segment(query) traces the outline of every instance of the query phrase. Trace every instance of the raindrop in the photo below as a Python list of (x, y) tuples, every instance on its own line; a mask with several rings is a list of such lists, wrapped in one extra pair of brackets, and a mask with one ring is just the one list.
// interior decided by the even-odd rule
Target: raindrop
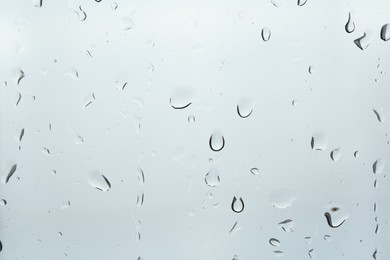
[(95, 97), (94, 93), (91, 93), (89, 94), (84, 98), (83, 107), (86, 108), (93, 102), (95, 101)]
[(0, 253), (2, 251), (3, 247), (1, 240), (0, 241)]
[(236, 109), (238, 114), (241, 118), (246, 118), (250, 116), (252, 114), (253, 110), (253, 106), (254, 106), (252, 101), (248, 98), (244, 98), (239, 101)]
[(348, 217), (346, 214), (339, 210), (341, 209), (337, 207), (333, 207), (332, 209), (331, 207), (331, 212), (325, 212), (324, 215), (328, 224), (331, 228), (337, 228), (341, 226), (345, 221)]
[(14, 79), (16, 83), (16, 85), (19, 85), (21, 81), (25, 76), (25, 75), (24, 71), (20, 70), (22, 69), (16, 68), (12, 70), (11, 74)]
[(376, 117), (378, 121), (382, 123), (384, 120), (384, 119), (380, 113), (379, 114), (378, 110), (373, 109), (373, 113), (374, 112)]
[(320, 150), (318, 151), (325, 150), (327, 148), (328, 140), (325, 136), (321, 134), (317, 134), (317, 135), (312, 136), (310, 144), (312, 150)]
[(87, 16), (86, 12), (82, 10), (81, 6), (80, 6), (77, 8), (81, 11), (80, 12), (78, 11), (74, 11), (78, 16), (80, 21), (85, 21), (87, 17)]
[(330, 242), (331, 240), (331, 236), (329, 235), (324, 235), (324, 237), (323, 237), (325, 241)]
[(359, 151), (355, 151), (354, 153), (354, 157), (357, 158), (359, 157)]
[(361, 50), (365, 50), (370, 44), (371, 43), (369, 38), (365, 32), (362, 36), (354, 40), (354, 42), (358, 48), (359, 47)]
[(214, 133), (210, 136), (209, 143), (209, 147), (210, 147), (212, 151), (217, 152), (221, 151), (224, 148), (225, 144), (225, 140), (223, 135), (218, 131), (214, 131)]
[(5, 178), (4, 182), (3, 182), (4, 184), (8, 183), (10, 179), (13, 175), (15, 172), (17, 168), (17, 164), (13, 164)]
[(382, 26), (380, 36), (383, 41), (388, 41), (390, 38), (390, 24), (389, 23)]
[(0, 206), (4, 206), (7, 205), (7, 201), (5, 199), (1, 199), (0, 202)]
[(331, 157), (332, 161), (336, 162), (340, 159), (341, 155), (341, 149), (339, 148), (332, 150), (330, 154), (330, 159)]
[(63, 201), (61, 207), (62, 210), (69, 208), (71, 206), (71, 202), (69, 200), (67, 201)]
[(19, 142), (21, 142), (25, 132), (24, 128), (23, 128), (20, 133), (19, 138)]
[(141, 233), (140, 232), (136, 232), (136, 237), (135, 238), (138, 243), (141, 239)]
[(59, 232), (57, 233), (58, 237), (62, 237), (63, 236), (62, 232)]
[(261, 32), (261, 36), (263, 40), (263, 41), (267, 42), (270, 38), (271, 36), (271, 32), (269, 28), (268, 27), (264, 27)]
[(376, 234), (378, 234), (380, 230), (379, 229), (379, 224), (376, 224), (375, 233)]
[(237, 201), (237, 199), (234, 195), (234, 197), (231, 204), (231, 208), (233, 211), (233, 212), (237, 213), (241, 213), (244, 209), (244, 202), (242, 198), (240, 197)]
[(282, 228), (284, 232), (289, 233), (293, 231), (294, 229), (294, 224), (293, 220), (289, 219), (287, 219), (283, 221), (279, 223), (278, 222), (278, 226)]
[(375, 250), (372, 256), (373, 256), (374, 260), (378, 259), (377, 258), (376, 256), (377, 254), (377, 249), (375, 249)]
[(177, 98), (175, 97), (171, 97), (169, 100), (171, 107), (175, 109), (182, 109), (186, 108), (192, 104), (187, 98), (181, 97)]
[(271, 193), (270, 200), (271, 205), (276, 208), (283, 209), (292, 206), (293, 202), (297, 197), (295, 192), (291, 190), (287, 189), (279, 189), (281, 190), (276, 190)]
[(308, 252), (309, 257), (312, 259), (313, 257), (313, 253), (314, 249), (310, 249)]
[(79, 74), (77, 70), (78, 69), (72, 68), (71, 68), (64, 74), (67, 76), (68, 76), (73, 79), (76, 80), (79, 78)]
[(207, 185), (211, 187), (215, 187), (219, 185), (220, 183), (220, 179), (219, 175), (218, 170), (216, 167), (212, 167), (208, 172), (205, 177), (205, 181)]
[(298, 0), (297, 2), (298, 6), (302, 6), (306, 4), (307, 0)]
[(125, 17), (121, 19), (122, 23), (122, 29), (125, 30), (129, 30), (134, 28), (135, 26), (135, 24), (133, 20), (129, 17)]
[(291, 102), (293, 106), (296, 106), (298, 104), (297, 100), (294, 100)]
[(38, 7), (38, 8), (42, 7), (42, 1), (44, 0), (33, 0), (32, 2), (33, 6)]
[(283, 251), (277, 250), (278, 251), (273, 251), (276, 257), (280, 257), (284, 255)]
[(309, 66), (308, 71), (310, 74), (314, 74), (315, 72), (315, 70), (314, 66)]
[(238, 260), (238, 256), (236, 255), (235, 254), (232, 260)]
[(98, 1), (98, 3), (102, 1), (103, 0), (95, 0), (97, 3)]
[(232, 236), (236, 234), (242, 227), (238, 222), (237, 220), (232, 227), (229, 232), (230, 236)]
[(143, 205), (144, 201), (144, 193), (143, 193), (139, 195), (137, 195), (137, 206), (140, 207)]
[(308, 245), (312, 244), (312, 238), (310, 237), (304, 237), (306, 244)]
[(280, 241), (277, 239), (273, 238), (272, 237), (269, 241), (270, 244), (275, 247), (279, 247), (280, 245)]
[(376, 160), (373, 164), (372, 167), (374, 175), (375, 174), (379, 174), (383, 172), (385, 164), (385, 159), (379, 158), (381, 159)]
[(345, 25), (345, 29), (347, 33), (352, 33), (355, 29), (355, 25), (352, 19), (350, 11), (348, 15), (348, 20), (346, 24)]
[(15, 105), (18, 106), (20, 102), (22, 97), (21, 93), (18, 93), (18, 97), (17, 101)]
[(113, 10), (116, 10), (118, 7), (118, 3), (114, 2), (113, 2), (111, 6), (112, 11)]
[(260, 173), (259, 169), (257, 168), (251, 168), (250, 172), (254, 175), (259, 175)]
[(87, 180), (90, 185), (96, 189), (101, 190), (99, 191), (107, 192), (111, 187), (111, 185), (107, 178), (100, 172), (98, 171), (93, 171), (89, 173)]
[(52, 156), (54, 154), (51, 154), (50, 150), (48, 148), (44, 147), (42, 149), (42, 153), (43, 153), (48, 156)]
[(143, 170), (140, 168), (139, 167), (136, 171), (136, 172), (138, 179), (140, 185), (143, 185), (145, 182), (145, 178)]
[(195, 116), (191, 115), (189, 116), (188, 117), (188, 122), (192, 124), (193, 123), (195, 123)]

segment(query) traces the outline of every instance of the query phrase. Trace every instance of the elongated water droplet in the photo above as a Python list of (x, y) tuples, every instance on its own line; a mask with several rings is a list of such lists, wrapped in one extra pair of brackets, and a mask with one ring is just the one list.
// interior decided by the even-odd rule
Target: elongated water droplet
[(107, 178), (100, 172), (98, 171), (93, 171), (89, 173), (87, 180), (90, 185), (96, 189), (101, 190), (99, 191), (107, 192), (111, 187), (111, 185)]
[(329, 211), (325, 212), (324, 215), (328, 224), (331, 228), (337, 228), (341, 226), (348, 218), (348, 214), (343, 210), (339, 207), (332, 207)]
[(63, 201), (61, 207), (62, 210), (69, 208), (71, 206), (71, 202), (69, 200), (67, 201)]
[(20, 133), (19, 138), (19, 142), (21, 142), (25, 132), (24, 128), (23, 128)]
[(275, 250), (277, 251), (273, 251), (276, 257), (280, 257), (284, 255), (284, 252), (279, 250)]
[(321, 151), (326, 149), (327, 148), (328, 140), (323, 134), (317, 134), (313, 136), (312, 136), (310, 144), (312, 150), (316, 150)]
[(218, 170), (216, 167), (212, 167), (208, 172), (205, 177), (205, 181), (207, 185), (211, 187), (215, 187), (219, 185), (220, 183), (220, 179), (219, 175)]
[(145, 182), (145, 178), (143, 170), (140, 168), (139, 167), (136, 171), (136, 172), (138, 179), (140, 185), (143, 185)]
[(144, 193), (137, 195), (137, 206), (140, 207), (143, 205), (144, 201)]
[(0, 206), (6, 206), (7, 205), (7, 201), (5, 199), (1, 199), (0, 202)]
[(3, 247), (1, 240), (0, 241), (0, 253), (2, 251)]
[(269, 28), (268, 27), (264, 27), (261, 32), (261, 36), (264, 42), (265, 40), (265, 42), (269, 41), (269, 40), (271, 36), (271, 32)]
[(3, 183), (5, 183), (5, 184), (9, 182), (10, 178), (12, 177), (15, 172), (17, 168), (17, 164), (13, 164), (5, 177)]
[(324, 240), (328, 242), (331, 241), (331, 236), (329, 235), (324, 235)]
[(379, 112), (378, 110), (373, 109), (373, 111), (377, 119), (381, 124), (384, 120), (383, 116)]
[(375, 174), (379, 174), (383, 172), (385, 165), (385, 159), (381, 158), (377, 160), (373, 163), (372, 167), (374, 175)]
[(257, 168), (251, 168), (250, 172), (254, 175), (259, 175), (260, 173), (259, 169)]
[(89, 93), (85, 98), (83, 104), (83, 108), (87, 108), (89, 106), (95, 101), (95, 97), (94, 93)]
[(270, 244), (275, 247), (279, 247), (280, 245), (280, 241), (277, 239), (273, 238), (272, 237), (269, 241)]
[(234, 195), (231, 205), (231, 210), (232, 208), (233, 212), (237, 213), (241, 213), (243, 211), (245, 206), (244, 207), (244, 202), (242, 198), (240, 196), (238, 200), (237, 199)]
[(11, 72), (11, 76), (15, 81), (16, 85), (19, 85), (21, 81), (25, 76), (25, 75), (24, 71), (18, 68), (14, 68)]
[(38, 7), (38, 8), (42, 7), (42, 1), (44, 0), (33, 0), (32, 2), (33, 6)]
[(375, 250), (372, 256), (373, 256), (373, 259), (376, 260), (377, 258), (377, 249), (375, 249)]
[(232, 227), (229, 232), (230, 236), (234, 236), (240, 229), (241, 231), (242, 226), (240, 225), (238, 221), (236, 221)]
[(332, 161), (336, 162), (340, 159), (341, 155), (341, 149), (339, 148), (332, 150), (330, 154), (330, 159), (331, 157)]
[(252, 101), (248, 98), (244, 98), (239, 101), (236, 109), (238, 114), (241, 118), (246, 118), (250, 116), (252, 114), (253, 110), (253, 106), (254, 106)]
[(297, 2), (298, 6), (302, 6), (306, 4), (307, 0), (298, 0)]
[(308, 254), (311, 260), (314, 256), (314, 249), (310, 249), (308, 252)]
[(210, 137), (209, 142), (209, 146), (212, 151), (217, 152), (221, 151), (224, 148), (225, 144), (225, 140), (223, 135), (218, 131), (214, 131), (212, 135)]
[(351, 13), (349, 12), (348, 16), (348, 20), (346, 24), (345, 25), (345, 29), (347, 33), (352, 33), (355, 29), (355, 25), (352, 19)]
[(376, 233), (374, 234), (378, 234), (380, 230), (379, 228), (379, 224), (376, 224), (376, 227), (374, 232)]
[(297, 197), (296, 193), (294, 191), (287, 189), (279, 189), (281, 190), (276, 190), (271, 193), (270, 200), (271, 205), (276, 208), (283, 209), (292, 206), (293, 202)]
[(18, 93), (18, 97), (17, 101), (15, 105), (18, 106), (20, 102), (22, 97), (21, 93)]
[(293, 231), (294, 229), (294, 224), (293, 220), (289, 219), (287, 219), (283, 221), (278, 223), (278, 226), (282, 228), (284, 232), (289, 233)]
[(370, 37), (365, 33), (364, 32), (363, 36), (360, 37), (354, 40), (354, 42), (358, 48), (359, 47), (362, 50), (364, 50), (369, 46), (371, 42)]
[(382, 26), (380, 36), (383, 41), (388, 41), (390, 38), (390, 23), (386, 24)]

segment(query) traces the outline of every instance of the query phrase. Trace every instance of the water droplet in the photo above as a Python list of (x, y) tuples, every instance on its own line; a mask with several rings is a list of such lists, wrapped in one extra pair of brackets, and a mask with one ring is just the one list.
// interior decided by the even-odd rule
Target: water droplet
[(143, 170), (140, 168), (139, 167), (136, 171), (136, 172), (138, 179), (140, 185), (143, 185), (145, 182), (145, 178)]
[(188, 117), (188, 122), (191, 123), (191, 124), (195, 122), (195, 116), (191, 115), (189, 116)]
[(13, 164), (10, 169), (6, 176), (5, 177), (4, 181), (3, 182), (4, 184), (8, 183), (10, 179), (13, 175), (15, 172), (17, 168), (17, 164)]
[(298, 104), (297, 100), (293, 100), (291, 104), (294, 106), (296, 106)]
[(257, 168), (251, 168), (250, 172), (254, 175), (259, 175), (260, 173), (259, 169)]
[(95, 97), (94, 93), (90, 93), (84, 98), (83, 107), (86, 108), (90, 105), (95, 101)]
[(14, 68), (11, 72), (11, 76), (15, 81), (16, 85), (19, 85), (21, 81), (25, 76), (24, 70), (23, 72), (22, 70), (18, 68)]
[(21, 93), (18, 93), (18, 97), (17, 101), (15, 105), (18, 106), (20, 102), (22, 97)]
[(61, 207), (62, 210), (69, 208), (71, 206), (71, 202), (69, 200), (67, 201), (63, 201)]
[(111, 187), (111, 185), (107, 178), (100, 172), (98, 171), (93, 171), (89, 173), (87, 180), (90, 185), (96, 189), (101, 190), (99, 191), (107, 192)]
[(143, 205), (144, 201), (144, 193), (137, 195), (137, 206), (140, 207)]
[(372, 167), (374, 175), (375, 174), (379, 174), (383, 172), (385, 164), (385, 159), (381, 158), (377, 160), (373, 163)]
[(32, 2), (33, 6), (38, 7), (38, 8), (42, 7), (42, 1), (44, 0), (33, 0)]
[(78, 69), (72, 68), (70, 68), (65, 74), (65, 75), (70, 77), (71, 78), (75, 80), (78, 80), (79, 76), (79, 74), (77, 70)]
[(292, 205), (294, 200), (297, 199), (297, 196), (295, 192), (291, 190), (287, 189), (279, 189), (281, 190), (276, 190), (271, 193), (270, 200), (271, 205), (276, 208), (282, 209), (293, 206)]
[(242, 227), (238, 222), (237, 220), (232, 227), (229, 232), (230, 236), (234, 236), (239, 230), (241, 230)]
[(312, 238), (310, 237), (304, 237), (304, 239), (307, 245), (313, 244), (312, 243)]
[(354, 42), (358, 48), (359, 47), (361, 50), (365, 50), (370, 44), (371, 43), (370, 38), (365, 32), (362, 36), (354, 40)]
[(317, 150), (321, 151), (326, 149), (327, 148), (328, 140), (324, 135), (320, 134), (315, 134), (317, 135), (312, 136), (310, 144), (312, 150)]
[(374, 260), (378, 259), (377, 258), (376, 256), (377, 254), (377, 249), (375, 249), (375, 250), (372, 256), (373, 256)]
[(381, 115), (382, 114), (378, 112), (378, 110), (373, 109), (373, 111), (378, 121), (381, 123), (384, 121), (384, 117)]
[(278, 223), (278, 226), (282, 228), (284, 232), (289, 233), (293, 231), (294, 229), (294, 224), (293, 220), (289, 219), (287, 219), (283, 221)]
[(171, 96), (169, 100), (171, 107), (175, 109), (184, 109), (191, 105), (192, 103), (192, 90), (188, 88), (174, 88), (171, 94)]
[(279, 247), (280, 245), (280, 241), (277, 239), (273, 238), (272, 237), (269, 241), (270, 244), (275, 247)]
[(73, 12), (77, 14), (80, 21), (85, 21), (87, 17), (87, 15), (85, 11), (81, 8), (81, 6), (78, 7), (79, 10)]
[(0, 202), (0, 206), (4, 206), (7, 205), (7, 201), (5, 199), (1, 199)]
[(239, 101), (236, 109), (238, 114), (241, 118), (245, 118), (249, 117), (252, 113), (253, 111), (253, 107), (254, 105), (252, 101), (248, 98), (244, 98)]
[(57, 233), (58, 237), (62, 237), (63, 236), (62, 232), (59, 232)]
[(383, 41), (388, 41), (390, 38), (390, 23), (386, 24), (382, 26), (380, 36)]
[(209, 147), (210, 147), (212, 151), (217, 152), (221, 151), (224, 148), (225, 144), (225, 140), (223, 135), (218, 131), (214, 131), (212, 135), (210, 136), (209, 143)]
[(332, 161), (336, 162), (340, 159), (341, 155), (341, 149), (339, 148), (332, 150), (330, 154), (330, 159), (331, 157)]
[(313, 66), (309, 66), (308, 71), (310, 74), (314, 74), (315, 72), (315, 67)]
[(298, 6), (302, 6), (306, 4), (307, 0), (298, 0), (297, 2)]
[(220, 183), (220, 179), (219, 175), (218, 170), (216, 167), (212, 167), (208, 172), (205, 177), (205, 181), (207, 185), (211, 187), (215, 187), (219, 185)]
[(308, 254), (311, 260), (313, 258), (314, 254), (314, 249), (310, 249), (308, 252)]
[(238, 256), (236, 255), (235, 254), (232, 260), (238, 260)]
[(354, 153), (354, 157), (357, 158), (359, 157), (359, 151), (355, 151)]
[(112, 11), (113, 10), (116, 10), (118, 7), (118, 3), (114, 2), (113, 2), (111, 6)]
[(328, 224), (331, 228), (337, 228), (341, 226), (348, 218), (348, 214), (343, 210), (339, 207), (332, 207), (330, 210), (330, 211), (325, 212), (324, 215)]
[(98, 1), (98, 3), (102, 1), (103, 0), (95, 0), (97, 3)]
[(134, 28), (135, 26), (135, 24), (133, 20), (129, 17), (125, 17), (121, 19), (122, 23), (122, 29), (125, 30), (129, 30)]
[(172, 159), (176, 162), (180, 161), (187, 155), (187, 151), (185, 147), (181, 146), (180, 146), (176, 148), (172, 154)]
[(25, 132), (24, 128), (23, 128), (20, 133), (19, 136), (19, 142), (21, 142)]
[(276, 257), (280, 257), (284, 255), (283, 251), (277, 250), (278, 251), (273, 251)]
[(261, 36), (263, 40), (263, 41), (267, 42), (270, 38), (271, 36), (271, 32), (269, 28), (268, 27), (264, 27), (261, 32)]
[(0, 253), (2, 251), (3, 247), (1, 240), (0, 241)]
[(376, 233), (374, 234), (378, 234), (380, 230), (379, 228), (379, 224), (376, 224), (376, 227), (374, 232)]
[(324, 235), (324, 240), (328, 242), (332, 241), (331, 240), (331, 236), (329, 235)]
[(352, 19), (351, 13), (349, 12), (348, 16), (348, 20), (346, 24), (345, 25), (345, 29), (347, 33), (352, 33), (355, 29), (355, 25)]
[(240, 196), (238, 200), (237, 199), (234, 195), (231, 205), (231, 210), (232, 208), (233, 212), (237, 213), (241, 213), (244, 209), (244, 202), (242, 198)]

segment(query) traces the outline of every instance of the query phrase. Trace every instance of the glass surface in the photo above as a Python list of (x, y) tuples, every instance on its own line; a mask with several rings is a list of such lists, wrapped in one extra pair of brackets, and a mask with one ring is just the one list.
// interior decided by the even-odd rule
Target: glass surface
[(0, 256), (0, 260), (29, 259), (128, 259), (141, 260), (172, 259), (195, 260), (314, 259), (390, 259), (390, 180), (389, 176), (390, 130), (390, 9), (389, 0), (354, 1), (282, 0), (220, 0), (212, 1), (166, 0), (102, 1), (84, 0), (0, 0)]

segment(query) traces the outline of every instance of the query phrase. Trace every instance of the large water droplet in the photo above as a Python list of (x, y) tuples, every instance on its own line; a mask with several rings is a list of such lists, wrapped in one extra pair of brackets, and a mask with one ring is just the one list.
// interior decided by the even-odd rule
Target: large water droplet
[(380, 36), (383, 41), (388, 41), (390, 38), (390, 23), (386, 24), (382, 26)]
[(98, 171), (94, 171), (90, 172), (87, 178), (88, 183), (93, 187), (101, 191), (106, 192), (111, 188), (111, 185), (107, 178), (100, 172)]
[(207, 185), (211, 187), (215, 187), (219, 185), (220, 183), (220, 179), (219, 175), (218, 170), (216, 167), (212, 167), (208, 172), (205, 177), (205, 181)]
[(8, 172), (5, 177), (3, 181), (4, 184), (8, 183), (10, 179), (13, 175), (15, 172), (17, 168), (17, 164), (13, 164)]
[(337, 228), (341, 226), (345, 221), (348, 217), (348, 215), (344, 210), (339, 207), (332, 207), (331, 209), (324, 213), (324, 215), (328, 224), (331, 228)]
[(314, 249), (310, 249), (308, 252), (308, 254), (311, 260), (314, 256)]
[(292, 206), (293, 202), (297, 197), (296, 193), (294, 191), (287, 189), (279, 189), (281, 190), (276, 190), (271, 193), (270, 200), (271, 205), (276, 208), (283, 209)]
[(298, 6), (302, 6), (306, 4), (307, 0), (298, 0), (297, 2)]
[(318, 151), (325, 150), (327, 147), (328, 141), (327, 137), (322, 134), (317, 134), (313, 136), (312, 136), (310, 144), (312, 150), (320, 150)]
[(209, 143), (209, 147), (210, 147), (212, 151), (217, 152), (221, 151), (224, 148), (225, 144), (225, 140), (223, 135), (218, 131), (214, 131), (212, 135), (210, 136)]
[(360, 37), (354, 40), (354, 42), (358, 48), (359, 47), (362, 50), (364, 50), (370, 45), (371, 41), (369, 36), (365, 33), (364, 32), (363, 36)]
[(272, 237), (269, 241), (270, 244), (275, 247), (279, 247), (280, 245), (280, 241), (277, 239), (273, 238)]
[(264, 27), (261, 32), (261, 36), (264, 42), (265, 40), (265, 42), (269, 41), (269, 40), (271, 36), (271, 32), (269, 28), (268, 27)]
[(340, 159), (341, 155), (341, 149), (339, 148), (332, 150), (330, 154), (330, 159), (331, 157), (332, 161), (336, 162)]
[(379, 174), (383, 172), (385, 164), (385, 159), (381, 158), (377, 160), (373, 163), (372, 167), (374, 175), (375, 174)]
[(193, 94), (191, 89), (187, 88), (174, 88), (171, 94), (171, 96), (169, 100), (171, 107), (175, 109), (184, 109), (191, 105), (192, 103), (192, 98)]
[(250, 172), (254, 175), (259, 175), (260, 173), (259, 169), (257, 168), (251, 168)]
[(287, 219), (283, 221), (278, 223), (278, 226), (282, 228), (284, 232), (289, 233), (293, 231), (294, 229), (294, 224), (293, 220), (289, 219)]
[(232, 208), (233, 212), (237, 213), (241, 213), (243, 211), (245, 206), (244, 207), (244, 202), (242, 198), (240, 196), (238, 200), (237, 199), (234, 195), (231, 205), (231, 210)]
[(237, 111), (238, 115), (242, 118), (246, 118), (250, 116), (251, 115), (253, 111), (253, 107), (254, 105), (252, 101), (248, 98), (242, 98), (238, 103), (237, 107)]
[(345, 29), (347, 33), (352, 33), (355, 29), (355, 25), (352, 19), (351, 13), (349, 12), (348, 16), (348, 20), (346, 24), (345, 25)]

